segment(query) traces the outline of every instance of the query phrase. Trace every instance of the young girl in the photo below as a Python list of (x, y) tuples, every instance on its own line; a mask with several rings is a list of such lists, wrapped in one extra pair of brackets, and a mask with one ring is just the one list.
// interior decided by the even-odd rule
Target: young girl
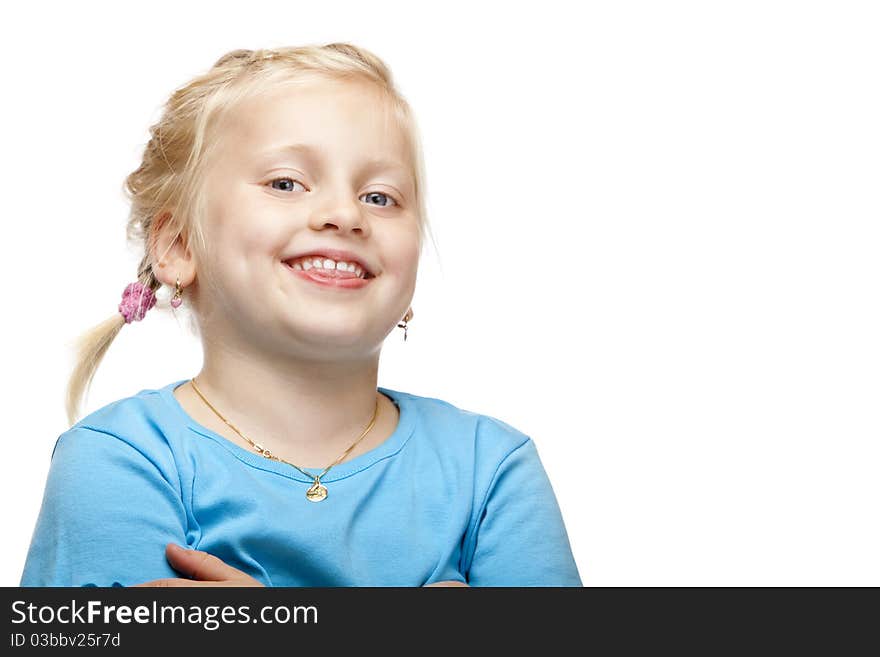
[[(68, 391), (67, 413), (72, 424), (56, 441), (41, 508), (21, 579), (21, 586), (243, 585), (288, 586), (582, 586), (560, 510), (532, 439), (498, 419), (460, 409), (445, 401), (376, 386), (382, 341), (398, 326), (406, 336), (426, 225), (423, 161), (415, 121), (384, 63), (370, 52), (343, 42), (328, 45), (229, 52), (204, 74), (173, 93), (152, 133), (140, 166), (125, 181), (132, 205), (127, 233), (144, 251), (136, 282), (125, 286), (117, 314), (84, 335)], [(76, 422), (79, 405), (107, 348), (124, 324), (143, 319), (166, 284), (172, 309), (189, 307), (203, 345), (204, 365), (198, 374), (112, 402)]]

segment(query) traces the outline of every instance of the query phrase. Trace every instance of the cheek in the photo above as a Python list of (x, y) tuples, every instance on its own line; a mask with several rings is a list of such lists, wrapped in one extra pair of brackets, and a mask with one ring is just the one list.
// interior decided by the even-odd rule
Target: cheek
[(214, 235), (214, 239), (208, 245), (208, 257), (217, 278), (223, 281), (222, 285), (227, 286), (236, 297), (243, 290), (266, 288), (266, 276), (273, 275), (272, 268), (278, 265), (277, 259), (283, 245), (275, 234), (256, 224), (248, 230), (239, 224), (228, 223)]
[(281, 252), (285, 243), (283, 235), (275, 228), (278, 224), (256, 216), (241, 214), (224, 223), (219, 231), (216, 244), (219, 250), (227, 254), (236, 253), (247, 258), (269, 255)]
[(261, 199), (246, 184), (215, 196), (209, 204), (209, 220), (215, 228), (213, 244), (222, 252), (255, 255), (272, 253), (283, 247), (284, 236), (280, 234), (279, 227), (285, 224), (273, 215), (272, 208), (264, 207), (261, 203)]
[(389, 254), (387, 261), (388, 268), (393, 270), (399, 274), (404, 274), (417, 268), (420, 255), (418, 227), (413, 222), (404, 228), (400, 227), (396, 233), (387, 236), (382, 248), (383, 252)]

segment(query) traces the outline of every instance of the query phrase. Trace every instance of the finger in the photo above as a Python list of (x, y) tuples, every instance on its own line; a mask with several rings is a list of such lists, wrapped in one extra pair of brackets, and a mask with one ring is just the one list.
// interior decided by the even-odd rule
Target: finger
[(174, 587), (195, 586), (199, 583), (191, 580), (180, 579), (176, 578), (166, 578), (151, 581), (139, 584), (133, 585), (129, 588), (144, 587)]
[(155, 587), (159, 588), (172, 587), (233, 587), (250, 586), (240, 580), (216, 581), (201, 581), (178, 578), (163, 578), (143, 583), (129, 586), (129, 588), (146, 587)]
[(469, 587), (468, 583), (461, 582), (457, 580), (444, 580), (425, 585), (427, 587)]
[(189, 576), (196, 580), (209, 581), (219, 581), (243, 578), (244, 573), (228, 565), (217, 557), (206, 552), (186, 549), (173, 543), (169, 543), (166, 548), (166, 556), (173, 567), (184, 574)]

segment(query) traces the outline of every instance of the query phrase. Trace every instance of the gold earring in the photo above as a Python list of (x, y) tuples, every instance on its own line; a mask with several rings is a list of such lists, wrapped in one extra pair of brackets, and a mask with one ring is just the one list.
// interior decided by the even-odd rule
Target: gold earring
[(170, 302), (171, 306), (175, 308), (179, 307), (182, 302), (182, 289), (180, 285), (179, 276), (178, 274), (175, 286), (175, 292)]
[(399, 323), (397, 326), (404, 329), (404, 342), (407, 338), (407, 322), (413, 317), (413, 313), (409, 310), (403, 319), (403, 323)]

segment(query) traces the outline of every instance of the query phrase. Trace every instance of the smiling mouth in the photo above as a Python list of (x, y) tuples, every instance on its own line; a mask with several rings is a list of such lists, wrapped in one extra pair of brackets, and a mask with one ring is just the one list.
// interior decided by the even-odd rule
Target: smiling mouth
[(320, 267), (312, 267), (307, 270), (301, 266), (294, 266), (294, 260), (282, 261), (287, 267), (296, 271), (311, 271), (316, 272), (328, 278), (353, 278), (370, 279), (376, 276), (360, 266), (358, 269), (362, 271), (363, 277), (351, 271), (344, 269), (328, 269)]
[(376, 276), (367, 274), (362, 278), (356, 275), (354, 272), (316, 268), (312, 268), (307, 270), (293, 268), (289, 262), (286, 261), (283, 263), (288, 270), (299, 278), (327, 287), (342, 289), (358, 289), (366, 286)]

